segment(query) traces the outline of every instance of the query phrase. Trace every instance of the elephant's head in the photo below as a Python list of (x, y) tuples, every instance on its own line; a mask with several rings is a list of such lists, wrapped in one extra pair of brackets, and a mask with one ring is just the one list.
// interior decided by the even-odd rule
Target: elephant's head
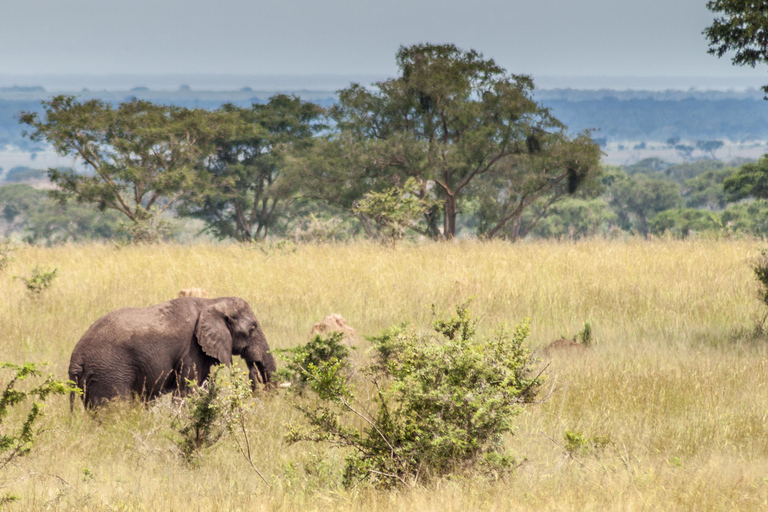
[(247, 363), (252, 384), (255, 389), (259, 379), (269, 388), (272, 375), (276, 370), (276, 364), (260, 325), (249, 305), (242, 298), (228, 297), (216, 301), (205, 307), (200, 313), (196, 329), (197, 340), (206, 354), (224, 364), (231, 364), (232, 354), (241, 356)]

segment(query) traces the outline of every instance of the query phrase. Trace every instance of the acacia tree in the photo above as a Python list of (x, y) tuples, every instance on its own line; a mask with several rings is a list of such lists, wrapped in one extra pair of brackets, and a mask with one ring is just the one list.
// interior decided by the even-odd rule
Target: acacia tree
[(255, 104), (250, 108), (240, 108), (229, 104), (222, 107), (219, 112), (227, 117), (231, 130), (223, 131), (214, 141), (217, 150), (204, 163), (205, 184), (186, 200), (182, 213), (205, 221), (210, 231), (220, 238), (232, 237), (242, 242), (265, 238), (280, 215), (280, 208), (288, 204), (295, 190), (282, 177), (285, 151), (300, 151), (312, 144), (313, 136), (326, 127), (321, 121), (324, 110), (319, 106), (292, 96), (276, 95), (265, 104)]
[[(709, 40), (709, 53), (719, 58), (730, 52), (736, 52), (732, 58), (733, 64), (741, 66), (748, 65), (754, 68), (759, 63), (768, 63), (768, 10), (764, 2), (748, 0), (711, 0), (705, 5), (711, 11), (722, 15), (702, 32)], [(761, 87), (768, 100), (768, 85)]]
[[(343, 156), (338, 162), (358, 184), (368, 181), (372, 188), (388, 188), (411, 177), (418, 181), (422, 199), (433, 194), (442, 204), (426, 212), (424, 232), (434, 237), (454, 238), (457, 230), (457, 217), (462, 199), (469, 195), (472, 183), (505, 174), (535, 176), (536, 186), (528, 186), (529, 180), (512, 179), (497, 181), (511, 188), (491, 191), (506, 197), (526, 196), (516, 204), (513, 214), (508, 211), (498, 217), (499, 229), (517, 215), (536, 198), (547, 194), (564, 181), (568, 181), (572, 192), (583, 179), (597, 168), (599, 149), (587, 135), (572, 140), (566, 135), (562, 124), (532, 99), (533, 82), (528, 76), (510, 75), (493, 61), (473, 50), (463, 51), (452, 45), (434, 45), (425, 44), (400, 48), (396, 56), (401, 76), (374, 84), (372, 90), (355, 84), (340, 92), (338, 105), (331, 109), (331, 115), (340, 130), (335, 142), (344, 145)], [(582, 151), (586, 147), (594, 147), (592, 152)], [(568, 153), (578, 154), (575, 162)]]
[(63, 202), (71, 198), (80, 202), (96, 204), (101, 210), (112, 209), (124, 214), (135, 226), (147, 224), (169, 208), (191, 189), (197, 178), (196, 167), (211, 152), (215, 133), (223, 127), (223, 121), (208, 111), (160, 105), (134, 99), (114, 107), (98, 99), (81, 102), (72, 96), (57, 96), (43, 103), (43, 117), (36, 113), (22, 112), (20, 122), (31, 127), (33, 131), (25, 133), (31, 140), (48, 142), (60, 155), (72, 157), (81, 171), (74, 170), (48, 169), (48, 176), (57, 187), (52, 196)]
[(470, 190), (478, 206), (478, 234), (486, 238), (501, 237), (512, 240), (525, 237), (562, 200), (574, 194), (577, 190), (587, 197), (599, 195), (600, 188), (595, 179), (600, 172), (597, 166), (600, 156), (600, 148), (585, 133), (571, 140), (560, 133), (540, 135), (540, 144), (547, 148), (544, 155), (541, 150), (531, 153), (512, 156), (499, 163), (495, 172), (475, 182)]

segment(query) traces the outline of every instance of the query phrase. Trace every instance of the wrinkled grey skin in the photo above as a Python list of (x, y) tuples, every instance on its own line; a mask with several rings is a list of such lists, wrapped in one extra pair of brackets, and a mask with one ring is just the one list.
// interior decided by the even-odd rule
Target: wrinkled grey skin
[(239, 355), (246, 361), (254, 390), (260, 380), (268, 387), (276, 366), (260, 325), (248, 304), (241, 298), (231, 297), (211, 299), (183, 297), (146, 308), (127, 308), (114, 311), (98, 319), (85, 333), (74, 348), (69, 368), (69, 377), (84, 391), (83, 400), (87, 407), (97, 406), (116, 397), (128, 397), (134, 394), (150, 399), (167, 392), (185, 392), (186, 378), (202, 384), (207, 378), (214, 364), (231, 364), (233, 355)]

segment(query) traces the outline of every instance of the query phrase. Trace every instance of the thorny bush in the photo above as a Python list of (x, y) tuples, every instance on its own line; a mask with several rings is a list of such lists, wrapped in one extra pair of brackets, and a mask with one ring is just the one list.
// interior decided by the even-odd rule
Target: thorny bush
[(305, 368), (308, 385), (321, 401), (321, 406), (309, 399), (295, 404), (308, 420), (309, 428), (290, 426), (287, 440), (292, 443), (300, 441), (328, 442), (350, 449), (342, 479), (347, 487), (366, 480), (379, 487), (416, 484), (462, 469), (474, 468), (499, 474), (512, 468), (515, 459), (503, 449), (504, 435), (513, 431), (513, 418), (520, 412), (522, 404), (532, 401), (541, 382), (539, 376), (533, 376), (533, 361), (524, 343), (529, 334), (528, 321), (523, 322), (511, 333), (502, 326), (489, 340), (476, 336), (476, 322), (469, 317), (469, 302), (456, 306), (456, 315), (446, 320), (438, 318), (433, 325), (434, 332), (422, 334), (406, 324), (392, 328), (377, 337), (370, 338), (376, 353), (375, 362), (366, 370), (367, 382), (358, 383), (359, 387), (373, 391), (370, 403), (362, 403), (344, 371), (344, 361), (335, 358)]

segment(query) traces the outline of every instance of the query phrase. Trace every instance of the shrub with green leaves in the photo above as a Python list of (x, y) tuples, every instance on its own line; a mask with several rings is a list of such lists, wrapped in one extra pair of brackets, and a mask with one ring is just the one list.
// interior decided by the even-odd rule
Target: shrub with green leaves
[(27, 278), (20, 276), (16, 276), (16, 278), (24, 282), (28, 292), (33, 298), (39, 298), (43, 291), (47, 290), (51, 286), (53, 281), (57, 274), (58, 269), (57, 268), (47, 271), (45, 271), (37, 265), (32, 269), (32, 273), (31, 277)]
[(583, 433), (566, 429), (563, 436), (566, 443), (564, 448), (567, 453), (572, 457), (578, 454), (585, 455), (591, 452), (595, 452), (601, 450), (611, 443), (610, 437), (606, 436), (597, 436), (590, 438), (585, 437)]
[(250, 440), (246, 423), (249, 416), (253, 412), (254, 401), (250, 382), (245, 372), (233, 366), (217, 366), (212, 370), (207, 382), (202, 387), (193, 381), (188, 381), (189, 391), (180, 409), (176, 410), (171, 425), (177, 435), (175, 442), (186, 462), (192, 464), (198, 463), (203, 452), (214, 447), (226, 436), (233, 440), (241, 454), (249, 463), (252, 469), (266, 482), (265, 478), (256, 467), (252, 459)]
[(198, 460), (203, 451), (216, 445), (228, 431), (240, 404), (252, 396), (250, 388), (244, 389), (236, 375), (231, 370), (227, 376), (220, 366), (213, 368), (208, 380), (201, 386), (191, 380), (187, 380), (188, 392), (180, 409), (175, 412), (171, 425), (177, 434), (176, 444), (185, 460), (191, 463)]
[[(524, 343), (529, 334), (528, 321), (524, 322), (511, 332), (502, 327), (489, 340), (476, 335), (476, 322), (470, 319), (467, 302), (456, 307), (456, 315), (446, 320), (438, 319), (433, 324), (434, 332), (422, 334), (408, 324), (393, 328), (371, 339), (377, 355), (375, 363), (367, 370), (367, 381), (359, 383), (360, 395), (347, 379), (340, 360), (331, 360), (306, 367), (307, 382), (322, 404), (308, 400), (297, 405), (308, 421), (309, 427), (290, 426), (288, 442), (306, 441), (327, 442), (351, 449), (347, 457), (343, 480), (347, 487), (363, 480), (384, 487), (416, 483), (439, 477), (463, 468), (502, 471), (512, 468), (514, 458), (503, 450), (504, 434), (512, 432), (514, 419), (523, 404), (532, 400), (541, 382), (540, 376), (533, 376), (533, 362)], [(373, 397), (368, 401), (362, 399), (367, 394)]]
[[(4, 388), (0, 397), (0, 470), (4, 469), (10, 462), (19, 457), (29, 454), (33, 447), (37, 431), (35, 427), (42, 414), (43, 402), (51, 395), (61, 395), (80, 392), (71, 381), (59, 381), (54, 379), (52, 375), (47, 376), (42, 382), (22, 390), (17, 387), (20, 382), (32, 377), (43, 377), (38, 364), (26, 363), (20, 366), (10, 363), (4, 362), (0, 364), (0, 369), (11, 370), (11, 376)], [(33, 402), (20, 425), (9, 426), (8, 422), (12, 409), (29, 401)], [(14, 495), (6, 495), (0, 498), (0, 504), (16, 500)]]
[(586, 347), (591, 346), (592, 342), (592, 327), (589, 322), (585, 322), (582, 330), (573, 337), (573, 341), (581, 344)]
[(416, 220), (432, 207), (433, 202), (422, 196), (418, 182), (414, 178), (410, 178), (401, 186), (396, 186), (382, 192), (368, 192), (354, 206), (353, 211), (359, 215), (372, 219), (378, 227), (380, 236), (383, 241), (388, 242), (395, 248), (398, 241), (402, 239), (408, 229), (416, 225)]
[(315, 370), (322, 364), (337, 362), (344, 368), (348, 368), (349, 348), (343, 344), (343, 332), (334, 331), (325, 336), (319, 334), (315, 335), (309, 343), (294, 348), (274, 351), (280, 355), (286, 364), (278, 372), (278, 379), (287, 381), (299, 389), (303, 389), (310, 378), (311, 372)]

